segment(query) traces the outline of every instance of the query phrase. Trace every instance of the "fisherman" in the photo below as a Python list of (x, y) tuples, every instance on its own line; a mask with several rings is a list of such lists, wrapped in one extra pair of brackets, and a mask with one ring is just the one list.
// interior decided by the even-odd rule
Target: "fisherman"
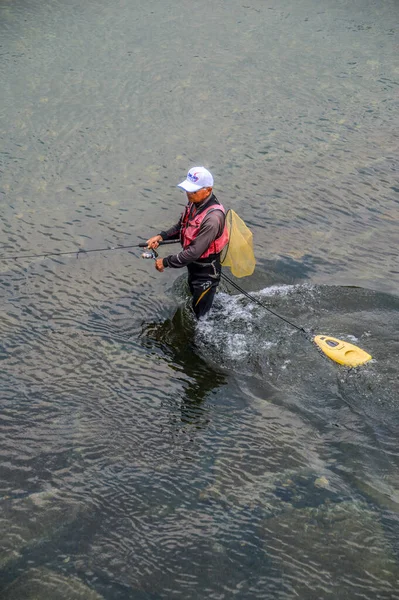
[(178, 222), (169, 229), (147, 240), (147, 247), (156, 249), (161, 241), (178, 239), (184, 249), (177, 254), (156, 259), (155, 266), (158, 272), (163, 272), (165, 268), (181, 268), (186, 266), (188, 270), (188, 282), (192, 297), (192, 307), (197, 318), (204, 316), (211, 308), (221, 275), (220, 253), (228, 242), (228, 233), (225, 221), (225, 210), (213, 193), (213, 186), (214, 180), (212, 175), (205, 167), (193, 167), (188, 171), (187, 178), (177, 186), (186, 192), (188, 203)]

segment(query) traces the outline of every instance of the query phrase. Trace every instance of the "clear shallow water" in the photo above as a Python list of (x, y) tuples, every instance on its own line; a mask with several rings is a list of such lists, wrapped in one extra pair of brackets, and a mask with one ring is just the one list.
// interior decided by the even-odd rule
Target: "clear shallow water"
[(117, 252), (51, 260), (0, 262), (1, 303), (0, 590), (5, 600), (24, 597), (134, 599), (187, 598), (397, 598), (398, 562), (398, 317), (399, 267), (397, 253), (398, 179), (398, 71), (397, 6), (396, 2), (333, 2), (162, 3), (0, 2), (1, 106), (1, 253), (44, 252), (132, 243), (173, 222), (184, 200), (174, 187), (191, 164), (204, 163), (214, 170), (219, 198), (242, 215), (254, 230), (258, 267), (253, 277), (240, 283), (276, 311), (306, 327), (353, 341), (374, 355), (372, 364), (350, 373), (325, 359), (304, 337), (223, 287), (214, 313), (196, 329), (184, 309), (185, 289), (180, 272), (157, 276), (150, 261), (140, 261), (138, 252)]

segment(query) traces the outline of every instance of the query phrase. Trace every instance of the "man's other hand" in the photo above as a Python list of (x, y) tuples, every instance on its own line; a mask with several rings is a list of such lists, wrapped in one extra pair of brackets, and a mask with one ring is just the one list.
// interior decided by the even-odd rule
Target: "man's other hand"
[(157, 271), (162, 272), (164, 271), (164, 267), (163, 260), (162, 258), (157, 258), (155, 262), (155, 267)]

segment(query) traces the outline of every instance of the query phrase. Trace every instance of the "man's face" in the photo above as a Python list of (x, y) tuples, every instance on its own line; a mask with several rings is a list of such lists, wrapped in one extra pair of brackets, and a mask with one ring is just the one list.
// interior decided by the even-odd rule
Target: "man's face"
[(207, 188), (202, 188), (199, 190), (195, 192), (186, 192), (187, 197), (189, 202), (195, 203), (199, 203), (210, 195), (212, 191), (212, 187), (205, 187)]

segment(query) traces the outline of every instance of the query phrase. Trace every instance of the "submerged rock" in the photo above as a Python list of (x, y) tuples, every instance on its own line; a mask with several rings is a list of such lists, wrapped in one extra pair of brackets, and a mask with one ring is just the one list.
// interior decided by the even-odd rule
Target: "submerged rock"
[(282, 407), (264, 400), (259, 401), (253, 394), (251, 409), (246, 411), (245, 418), (234, 436), (218, 449), (212, 469), (212, 480), (207, 487), (200, 492), (200, 500), (214, 500), (230, 506), (240, 507), (259, 508), (266, 514), (276, 514), (290, 506), (318, 506), (326, 501), (337, 502), (350, 495), (350, 490), (340, 478), (333, 473), (331, 465), (323, 459), (319, 436), (315, 435), (313, 429), (305, 424), (296, 415)]
[(218, 501), (227, 505), (236, 507), (261, 508), (264, 514), (275, 515), (288, 509), (306, 506), (316, 507), (326, 502), (334, 503), (340, 501), (340, 495), (329, 486), (328, 479), (324, 476), (319, 477), (310, 469), (303, 468), (298, 470), (288, 470), (276, 473), (267, 472), (245, 481), (242, 477), (235, 480), (220, 479), (211, 484), (200, 492), (199, 496), (200, 500), (211, 500)]
[(329, 483), (328, 479), (324, 476), (320, 476), (322, 477), (318, 477), (314, 482), (314, 486), (318, 488), (322, 488), (327, 489), (329, 488)]
[(60, 530), (74, 521), (81, 512), (81, 505), (74, 500), (62, 498), (59, 490), (53, 488), (40, 492), (34, 493), (21, 498), (4, 498), (0, 503), (1, 512), (0, 521), (0, 568), (4, 568), (9, 562), (19, 558), (23, 550), (50, 538), (57, 534)]
[(2, 600), (98, 600), (102, 600), (103, 597), (75, 577), (69, 576), (68, 577), (44, 568), (32, 568), (26, 572), (5, 589), (2, 595)]
[(397, 479), (397, 474), (393, 474), (390, 478), (383, 479), (383, 478), (373, 476), (373, 480), (369, 481), (365, 478), (354, 477), (354, 481), (361, 492), (369, 499), (373, 501), (376, 505), (389, 510), (395, 513), (399, 514), (399, 482)]
[(266, 553), (283, 572), (284, 583), (290, 590), (286, 597), (300, 597), (309, 600), (318, 600), (322, 597), (347, 598), (359, 597), (372, 599), (379, 598), (393, 599), (398, 598), (397, 585), (399, 578), (399, 568), (392, 550), (384, 535), (383, 529), (376, 513), (363, 503), (345, 501), (337, 504), (327, 503), (315, 508), (293, 509), (265, 521), (264, 526), (264, 547)]

